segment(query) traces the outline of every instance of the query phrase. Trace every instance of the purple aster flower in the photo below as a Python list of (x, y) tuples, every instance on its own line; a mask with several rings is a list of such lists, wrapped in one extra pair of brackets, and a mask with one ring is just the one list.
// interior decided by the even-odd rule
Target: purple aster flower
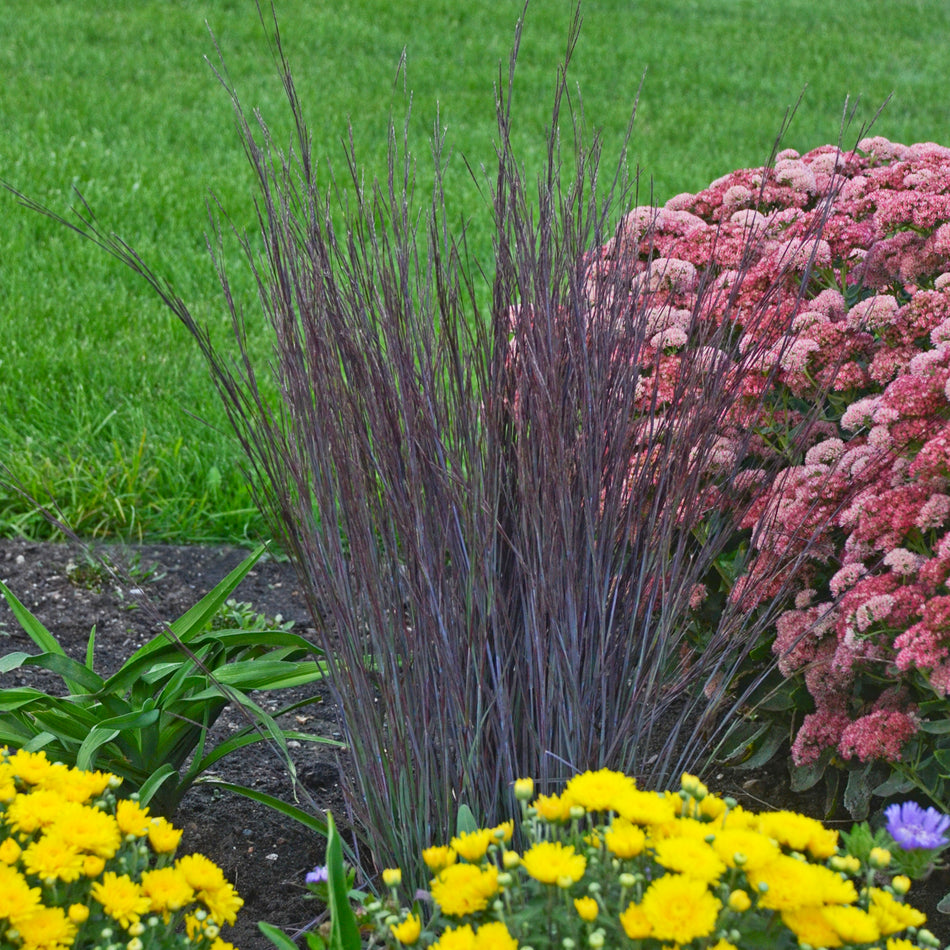
[(326, 866), (317, 866), (312, 871), (308, 872), (305, 878), (305, 884), (314, 884), (323, 883), (328, 881), (328, 871)]
[(903, 850), (926, 849), (930, 850), (942, 848), (948, 843), (945, 833), (950, 827), (950, 818), (931, 807), (924, 809), (915, 802), (890, 805), (885, 811), (887, 831)]

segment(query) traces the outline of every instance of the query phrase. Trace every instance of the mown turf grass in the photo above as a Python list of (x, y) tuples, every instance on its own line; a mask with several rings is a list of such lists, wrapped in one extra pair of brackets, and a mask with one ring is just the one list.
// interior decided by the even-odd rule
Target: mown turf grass
[[(92, 0), (10, 0), (0, 6), (0, 178), (59, 212), (67, 210), (78, 187), (101, 220), (135, 247), (221, 335), (229, 332), (205, 245), (209, 193), (213, 193), (239, 229), (255, 226), (251, 180), (235, 131), (229, 100), (204, 58), (216, 59), (210, 26), (245, 106), (259, 108), (281, 142), (290, 138), (287, 111), (254, 0), (152, 0), (107, 4)], [(80, 534), (178, 540), (244, 539), (262, 530), (240, 474), (240, 459), (196, 348), (141, 283), (92, 246), (6, 197), (0, 234), (0, 458), (36, 495), (53, 497)], [(589, 0), (583, 6), (584, 28), (572, 68), (588, 123), (603, 130), (605, 171), (614, 167), (641, 77), (645, 78), (630, 151), (630, 168), (641, 167), (640, 199), (696, 190), (732, 168), (763, 163), (787, 108), (808, 88), (784, 144), (802, 151), (836, 139), (846, 96), (859, 97), (856, 123), (869, 120), (888, 96), (893, 97), (873, 130), (898, 141), (950, 141), (950, 99), (944, 88), (950, 69), (950, 8), (940, 0), (887, 4), (874, 0), (728, 0), (682, 0), (653, 4), (616, 0)], [(404, 116), (411, 94), (413, 155), (426, 184), (429, 136), (437, 115), (453, 154), (447, 176), (449, 213), (467, 222), (473, 254), (489, 269), (491, 240), (485, 203), (460, 156), (476, 168), (493, 164), (494, 88), (521, 9), (520, 0), (418, 0), (400, 5), (387, 0), (279, 0), (278, 15), (318, 154), (344, 172), (343, 146), (348, 122), (367, 177), (384, 169), (388, 115)], [(567, 0), (531, 0), (520, 57), (514, 107), (516, 140), (530, 174), (542, 153), (554, 72), (561, 58), (571, 12)], [(50, 530), (27, 502), (5, 491), (0, 494), (0, 532), (42, 535)], [(252, 285), (233, 245), (226, 258), (265, 358), (269, 349), (263, 329), (255, 325)], [(404, 48), (407, 68), (396, 72)]]

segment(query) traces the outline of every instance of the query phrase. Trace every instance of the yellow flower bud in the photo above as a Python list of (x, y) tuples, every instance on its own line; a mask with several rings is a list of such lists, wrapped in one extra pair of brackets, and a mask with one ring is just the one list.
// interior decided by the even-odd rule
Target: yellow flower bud
[(596, 919), (599, 909), (596, 900), (588, 896), (577, 898), (573, 900), (574, 906), (579, 916), (586, 922), (592, 922)]
[(869, 857), (869, 861), (872, 868), (884, 868), (888, 866), (891, 860), (891, 852), (885, 848), (876, 847), (871, 849)]
[(728, 899), (729, 908), (734, 911), (740, 913), (744, 912), (750, 908), (751, 904), (751, 900), (747, 892), (740, 889), (736, 889), (731, 892)]
[(88, 919), (90, 911), (87, 905), (76, 903), (69, 906), (67, 913), (68, 917), (73, 923), (80, 924), (84, 923)]
[(505, 851), (502, 858), (502, 863), (505, 869), (511, 870), (519, 866), (521, 859), (519, 853), (512, 851)]
[(911, 879), (905, 875), (896, 875), (891, 882), (891, 886), (896, 894), (902, 896), (908, 892), (911, 886)]
[(528, 801), (533, 797), (534, 791), (534, 783), (532, 778), (523, 778), (514, 781), (514, 793), (517, 800), (524, 801)]
[(384, 885), (390, 888), (396, 888), (401, 884), (402, 878), (401, 870), (398, 868), (388, 868), (383, 870), (382, 877)]

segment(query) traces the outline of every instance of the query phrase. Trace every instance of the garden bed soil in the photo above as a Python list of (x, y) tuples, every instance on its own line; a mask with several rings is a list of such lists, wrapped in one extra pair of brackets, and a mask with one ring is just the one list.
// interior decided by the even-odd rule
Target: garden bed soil
[[(115, 580), (91, 567), (87, 552), (77, 545), (0, 539), (0, 578), (55, 636), (69, 654), (82, 660), (91, 627), (96, 626), (95, 661), (99, 673), (111, 673), (158, 631), (161, 623), (177, 619), (249, 554), (237, 547), (153, 545), (97, 548), (103, 555), (132, 568), (125, 580)], [(221, 934), (242, 950), (264, 950), (272, 945), (257, 930), (257, 920), (273, 922), (292, 934), (312, 925), (320, 907), (306, 898), (305, 874), (324, 860), (323, 840), (307, 829), (266, 806), (207, 785), (189, 790), (173, 821), (185, 831), (179, 853), (202, 852), (220, 865), (246, 902), (236, 925)], [(710, 776), (710, 784), (719, 794), (731, 794), (755, 810), (791, 808), (848, 828), (850, 822), (843, 810), (828, 818), (822, 788), (796, 794), (789, 787), (786, 762), (778, 755), (766, 768), (744, 771), (728, 768)], [(294, 620), (294, 632), (314, 640), (316, 635), (292, 565), (267, 556), (255, 565), (233, 596), (266, 616)], [(304, 796), (309, 795), (320, 810), (331, 811), (345, 832), (347, 822), (339, 771), (348, 767), (345, 756), (325, 745), (297, 742), (292, 751)], [(293, 790), (282, 761), (269, 746), (258, 744), (246, 748), (216, 765), (216, 776), (293, 802)], [(325, 687), (318, 683), (304, 688), (254, 697), (271, 711), (309, 695), (314, 703), (284, 717), (283, 726), (332, 738), (340, 738), (334, 707)], [(936, 912), (936, 904), (950, 889), (950, 873), (938, 872), (912, 889), (912, 903), (927, 913), (929, 927), (943, 943), (950, 943), (950, 919)], [(0, 654), (15, 650), (37, 652), (4, 603), (0, 603)], [(221, 715), (212, 736), (221, 739), (247, 722), (231, 707)], [(1, 687), (38, 683), (35, 672), (17, 671), (0, 677)]]

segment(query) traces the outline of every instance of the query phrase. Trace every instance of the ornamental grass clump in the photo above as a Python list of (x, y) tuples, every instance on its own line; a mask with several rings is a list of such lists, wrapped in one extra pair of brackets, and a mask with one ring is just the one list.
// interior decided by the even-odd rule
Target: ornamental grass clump
[(517, 781), (515, 793), (521, 800), (521, 822), (473, 830), (422, 853), (432, 875), (427, 893), (418, 895), (411, 907), (399, 906), (400, 876), (397, 868), (384, 873), (390, 896), (367, 904), (377, 941), (393, 948), (415, 945), (440, 950), (532, 950), (627, 947), (650, 950), (673, 946), (719, 950), (774, 950), (803, 947), (878, 947), (896, 950), (939, 947), (939, 942), (924, 926), (926, 916), (903, 900), (912, 883), (905, 876), (888, 874), (888, 852), (875, 848), (864, 862), (840, 846), (837, 832), (808, 817), (788, 811), (756, 813), (710, 793), (696, 777), (684, 773), (678, 793), (644, 791), (624, 773), (600, 770), (573, 776), (560, 793), (535, 796), (531, 779)]
[[(723, 439), (722, 425), (738, 402), (757, 419), (773, 404), (772, 373), (761, 373), (775, 340), (749, 332), (742, 347), (733, 291), (702, 268), (655, 255), (646, 278), (590, 254), (613, 234), (612, 211), (635, 201), (622, 161), (611, 177), (599, 169), (602, 143), (587, 131), (565, 75), (580, 27), (577, 19), (557, 78), (546, 155), (533, 181), (514, 148), (512, 102), (520, 23), (507, 75), (498, 76), (496, 165), (483, 188), (494, 229), (494, 260), (481, 266), (467, 258), (464, 228), (453, 233), (445, 216), (443, 173), (448, 157), (441, 131), (432, 140), (434, 186), (420, 207), (409, 141), (391, 129), (388, 179), (364, 182), (356, 155), (347, 154), (349, 178), (323, 189), (301, 105), (276, 32), (275, 49), (297, 133), (291, 149), (282, 149), (259, 116), (249, 117), (230, 88), (259, 193), (260, 241), (240, 237), (273, 338), (274, 356), (265, 381), (246, 347), (245, 316), (233, 298), (220, 246), (215, 252), (238, 347), (237, 358), (215, 345), (181, 299), (125, 244), (81, 210), (79, 229), (146, 278), (197, 339), (246, 452), (256, 496), (297, 568), (326, 655), (327, 673), (354, 768), (342, 773), (365, 876), (398, 863), (408, 882), (425, 883), (421, 849), (452, 827), (459, 799), (487, 818), (503, 813), (513, 779), (528, 772), (547, 788), (575, 769), (615, 766), (659, 788), (709, 754), (742, 697), (735, 674), (769, 627), (771, 612), (724, 600), (696, 650), (688, 614), (753, 499), (755, 480), (798, 458), (815, 416), (807, 407), (772, 432), (786, 456), (758, 461), (750, 481), (748, 461), (761, 436), (750, 428)], [(742, 327), (790, 333), (819, 244), (820, 215), (806, 243), (756, 276), (759, 302), (741, 311)], [(762, 579), (777, 604), (808, 547), (806, 540)], [(662, 354), (684, 335), (693, 343), (678, 380), (668, 380)], [(671, 325), (657, 326), (657, 312), (670, 292), (690, 295)], [(733, 233), (734, 269), (744, 274), (750, 259)], [(624, 223), (620, 244), (644, 231)], [(735, 506), (716, 505), (712, 489)]]
[(8, 750), (0, 748), (0, 946), (18, 950), (234, 950), (219, 934), (222, 927), (234, 923), (243, 902), (218, 866), (200, 853), (174, 858), (181, 835), (165, 818), (154, 817), (134, 798), (117, 798), (121, 779), (109, 773), (84, 771), (47, 760), (45, 753)]

